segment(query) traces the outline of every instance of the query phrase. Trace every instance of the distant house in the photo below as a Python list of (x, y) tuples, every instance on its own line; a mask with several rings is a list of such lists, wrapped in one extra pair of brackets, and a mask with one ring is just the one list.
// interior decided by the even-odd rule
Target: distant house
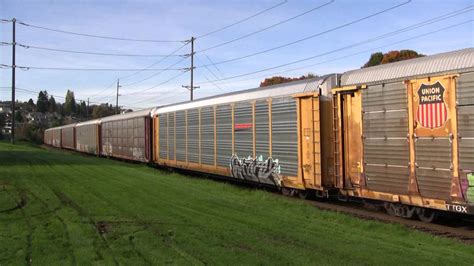
[(11, 113), (11, 108), (9, 104), (1, 103), (0, 104), (0, 113)]

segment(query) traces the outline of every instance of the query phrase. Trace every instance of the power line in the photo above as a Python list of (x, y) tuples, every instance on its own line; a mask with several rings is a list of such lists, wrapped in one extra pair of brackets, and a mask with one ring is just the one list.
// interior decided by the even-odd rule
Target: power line
[[(306, 61), (319, 57), (337, 52), (351, 48), (355, 47), (392, 36), (407, 31), (410, 27), (409, 31), (410, 30), (424, 26), (434, 22), (424, 24), (416, 27), (412, 26), (405, 28), (389, 33), (385, 34), (356, 43), (340, 48), (316, 55), (298, 60), (292, 61), (288, 63), (283, 64), (267, 68), (251, 72), (224, 78), (223, 79), (213, 80), (213, 82), (224, 80), (227, 80), (259, 73), (270, 70)], [(474, 20), (469, 20), (464, 22), (449, 26), (433, 32), (421, 36), (429, 35), (430, 34), (452, 28), (474, 21)], [(404, 40), (405, 41), (414, 39), (419, 38), (418, 35), (416, 38), (412, 38)], [(198, 84), (207, 84), (210, 82), (202, 82)]]
[[(127, 84), (123, 85), (126, 86), (131, 86), (142, 82), (148, 80), (161, 74), (164, 71), (161, 71), (146, 77), (140, 80)], [(168, 69), (173, 67), (184, 61), (187, 58), (183, 58), (170, 65), (166, 68), (164, 69)], [(180, 70), (187, 70), (187, 68), (184, 68)]]
[(271, 10), (283, 5), (287, 3), (289, 1), (285, 0), (275, 5), (263, 10), (256, 13), (252, 15), (235, 22), (228, 25), (209, 32), (198, 36), (197, 35), (196, 39), (205, 37), (210, 35), (224, 30), (244, 22), (256, 17)]
[[(132, 95), (140, 94), (141, 93), (152, 89), (157, 88), (179, 77), (185, 74), (188, 71), (183, 71), (185, 72), (182, 72), (177, 75), (173, 76), (165, 81), (157, 85), (150, 87), (146, 89), (134, 92), (129, 93), (127, 94), (123, 94), (123, 96)], [(133, 102), (132, 104), (134, 104)]]
[(46, 27), (30, 24), (28, 24), (24, 22), (17, 22), (21, 25), (33, 28), (45, 30), (55, 32), (73, 35), (88, 37), (95, 38), (106, 39), (122, 41), (146, 42), (157, 43), (181, 43), (186, 41), (180, 40), (163, 40), (145, 39), (141, 39), (125, 38), (109, 36), (96, 35), (92, 34), (81, 33), (70, 31)]
[(249, 37), (265, 31), (285, 23), (300, 17), (317, 10), (325, 6), (332, 4), (335, 0), (330, 0), (330, 1), (316, 7), (310, 9), (304, 12), (298, 14), (287, 19), (283, 20), (271, 25), (261, 29), (230, 40), (213, 46), (208, 47), (198, 51), (195, 52), (198, 53), (206, 51), (220, 47)]
[(114, 53), (92, 52), (82, 51), (72, 50), (60, 49), (44, 47), (28, 45), (17, 43), (17, 45), (26, 49), (33, 49), (50, 51), (57, 52), (69, 53), (80, 54), (94, 55), (105, 56), (109, 56), (130, 57), (171, 57), (169, 56), (179, 57), (186, 56), (184, 55), (168, 55), (146, 54), (126, 54)]
[[(390, 11), (400, 7), (407, 4), (411, 2), (411, 0), (405, 2), (377, 12), (371, 14), (344, 24), (338, 26), (306, 37), (281, 45), (260, 51), (242, 56), (222, 61), (218, 62), (214, 62), (214, 65), (217, 65), (236, 61), (262, 54), (279, 49), (296, 44), (297, 43), (305, 41), (340, 29), (368, 19), (373, 17)], [(203, 67), (205, 66), (196, 66), (196, 68)], [(208, 50), (209, 49), (205, 49), (200, 52)]]
[[(72, 68), (52, 67), (48, 67), (26, 66), (16, 66), (16, 67), (26, 71), (29, 70), (44, 70), (65, 71), (97, 71), (101, 72), (102, 71), (123, 72), (138, 71), (136, 70), (147, 71), (182, 71), (187, 69), (185, 68), (177, 68), (149, 69), (136, 69), (106, 68)], [(10, 65), (6, 65), (2, 64), (1, 66), (11, 68), (12, 66)]]

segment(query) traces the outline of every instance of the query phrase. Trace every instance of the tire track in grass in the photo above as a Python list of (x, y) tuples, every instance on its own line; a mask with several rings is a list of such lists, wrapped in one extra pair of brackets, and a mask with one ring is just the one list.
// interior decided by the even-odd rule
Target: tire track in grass
[(26, 240), (26, 244), (25, 261), (27, 265), (31, 265), (32, 261), (32, 241), (33, 227), (29, 219), (24, 210), (24, 208), (27, 204), (27, 197), (19, 191), (18, 191), (16, 187), (15, 188), (15, 189), (20, 198), (20, 200), (7, 190), (5, 190), (11, 199), (16, 202), (18, 206), (23, 205), (23, 206), (19, 209), (26, 224), (28, 229)]
[(72, 243), (67, 224), (66, 223), (62, 217), (56, 212), (62, 208), (51, 208), (49, 204), (43, 200), (38, 196), (29, 190), (25, 189), (26, 188), (21, 188), (22, 191), (27, 193), (29, 194), (39, 202), (47, 209), (48, 209), (50, 214), (51, 212), (57, 220), (59, 220), (62, 225), (66, 238), (66, 246), (71, 258), (72, 265), (77, 265), (77, 263), (76, 259), (72, 245)]
[[(104, 247), (104, 248), (108, 250), (112, 256), (115, 265), (119, 265), (119, 263), (116, 257), (114, 256), (109, 244), (103, 233), (100, 229), (100, 225), (89, 215), (87, 213), (83, 208), (70, 199), (67, 195), (60, 191), (56, 188), (53, 188), (53, 192), (56, 196), (64, 205), (69, 207), (73, 209), (82, 217), (86, 218), (93, 227), (96, 228), (97, 232), (99, 235), (101, 240)], [(98, 252), (98, 250), (95, 251)]]

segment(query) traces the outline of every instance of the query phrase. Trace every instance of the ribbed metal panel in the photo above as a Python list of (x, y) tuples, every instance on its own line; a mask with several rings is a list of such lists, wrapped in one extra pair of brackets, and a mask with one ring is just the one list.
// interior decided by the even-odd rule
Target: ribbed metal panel
[(61, 133), (61, 144), (63, 148), (72, 149), (76, 148), (75, 147), (74, 138), (74, 127), (72, 126), (68, 127), (63, 127)]
[(394, 83), (382, 84), (373, 85), (362, 91), (363, 122), (364, 170), (368, 188), (379, 191), (406, 194), (408, 189), (409, 173), (409, 144), (407, 140), (408, 128), (408, 114), (406, 90), (403, 83), (398, 82)]
[(474, 171), (474, 138), (466, 139), (467, 138), (463, 139), (460, 139), (459, 144), (459, 157), (460, 167), (461, 171)]
[(208, 165), (214, 165), (214, 107), (206, 107), (201, 109), (201, 163)]
[(97, 128), (97, 124), (85, 124), (83, 125), (76, 125), (76, 150), (82, 152), (93, 154), (97, 154), (98, 150), (97, 149), (98, 132)]
[(429, 75), (453, 73), (458, 70), (474, 68), (474, 48), (468, 48), (466, 49), (413, 59), (377, 66), (346, 72), (341, 77), (341, 85), (343, 86), (361, 84), (366, 84), (383, 81), (392, 81), (425, 76)]
[(159, 117), (159, 157), (162, 159), (168, 159), (168, 114), (161, 114)]
[(199, 163), (199, 110), (197, 109), (190, 109), (189, 111), (188, 109), (187, 122), (187, 132), (188, 140), (187, 138), (188, 156), (188, 162)]
[(264, 160), (269, 157), (269, 112), (268, 103), (265, 99), (264, 101), (257, 101), (255, 108), (255, 120), (256, 142), (256, 153), (257, 157), (262, 156)]
[(423, 169), (417, 168), (416, 172), (420, 194), (425, 197), (429, 197), (434, 198), (448, 200), (450, 196), (451, 180), (451, 171), (447, 170), (443, 170)]
[(458, 129), (460, 138), (459, 141), (459, 156), (460, 168), (465, 171), (467, 170), (474, 171), (474, 105), (466, 105), (464, 106), (458, 106)]
[(171, 160), (175, 160), (175, 123), (174, 121), (175, 117), (175, 113), (168, 113), (168, 149), (169, 159)]
[(229, 167), (232, 155), (232, 110), (230, 105), (218, 105), (216, 111), (216, 116), (217, 148), (217, 165), (224, 167)]
[(371, 165), (365, 165), (367, 185), (369, 189), (377, 191), (386, 192), (406, 194), (407, 193), (408, 185), (409, 167), (400, 167), (380, 165)]
[(466, 73), (462, 73), (457, 80), (457, 100), (460, 106), (461, 105), (474, 105), (474, 72), (470, 72)]
[(145, 140), (148, 134), (146, 130), (145, 122), (146, 116), (125, 116), (129, 119), (122, 120), (112, 119), (107, 122), (101, 121), (102, 154), (105, 155), (120, 158), (124, 158), (132, 160), (144, 162), (148, 160), (147, 155), (147, 144)]
[(278, 159), (280, 168), (280, 174), (288, 176), (297, 176), (298, 170), (298, 159), (297, 155), (298, 151), (297, 128), (297, 116), (296, 101), (291, 98), (277, 98), (272, 100), (272, 155), (273, 159)]
[(447, 199), (449, 196), (451, 185), (451, 173), (450, 169), (451, 165), (452, 150), (451, 143), (448, 138), (418, 138), (415, 143), (415, 153), (416, 173), (418, 181), (418, 185), (422, 196), (439, 198), (443, 199)]
[(407, 167), (409, 163), (409, 142), (405, 139), (365, 139), (364, 142), (364, 159), (367, 164), (383, 164), (400, 166)]
[(52, 130), (51, 128), (51, 133), (52, 145), (55, 147), (60, 147), (61, 143), (61, 129), (59, 128), (53, 128)]
[(238, 157), (242, 158), (253, 157), (253, 139), (252, 116), (252, 108), (251, 104), (247, 102), (237, 103), (234, 110), (234, 135), (235, 139), (234, 144), (234, 152)]
[(365, 88), (362, 92), (363, 102), (362, 100), (363, 108), (364, 112), (378, 111), (407, 109), (407, 96), (406, 89), (403, 83), (399, 82), (395, 82), (397, 83), (392, 83), (380, 85), (368, 86), (366, 90)]
[(176, 133), (176, 160), (184, 162), (186, 161), (186, 128), (185, 111), (180, 111), (176, 112), (176, 123), (175, 127)]
[(399, 111), (378, 112), (368, 113), (364, 113), (363, 118), (363, 130), (365, 138), (406, 138), (408, 133), (408, 115), (407, 110), (401, 110)]

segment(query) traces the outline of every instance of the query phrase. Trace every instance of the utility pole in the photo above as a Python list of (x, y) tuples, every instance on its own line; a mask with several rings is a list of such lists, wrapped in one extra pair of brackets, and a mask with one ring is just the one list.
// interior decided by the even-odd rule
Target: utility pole
[(120, 85), (119, 78), (117, 81), (116, 96), (116, 113), (118, 114), (120, 113), (118, 103), (118, 99), (120, 95), (119, 92), (119, 88), (121, 87)]
[(16, 52), (15, 50), (16, 46), (16, 39), (15, 35), (16, 31), (16, 20), (14, 17), (12, 20), (13, 31), (12, 32), (12, 83), (12, 99), (11, 106), (12, 112), (11, 123), (12, 121), (11, 128), (11, 143), (14, 144), (15, 142), (15, 89), (16, 91), (15, 84), (15, 76), (16, 64), (15, 60)]
[(191, 51), (190, 55), (191, 59), (190, 76), (190, 86), (187, 86), (183, 85), (182, 87), (187, 89), (190, 90), (190, 100), (193, 101), (193, 95), (194, 89), (196, 89), (200, 87), (198, 86), (194, 86), (193, 78), (194, 66), (194, 44), (195, 38), (193, 37), (192, 36), (190, 41), (191, 43)]

